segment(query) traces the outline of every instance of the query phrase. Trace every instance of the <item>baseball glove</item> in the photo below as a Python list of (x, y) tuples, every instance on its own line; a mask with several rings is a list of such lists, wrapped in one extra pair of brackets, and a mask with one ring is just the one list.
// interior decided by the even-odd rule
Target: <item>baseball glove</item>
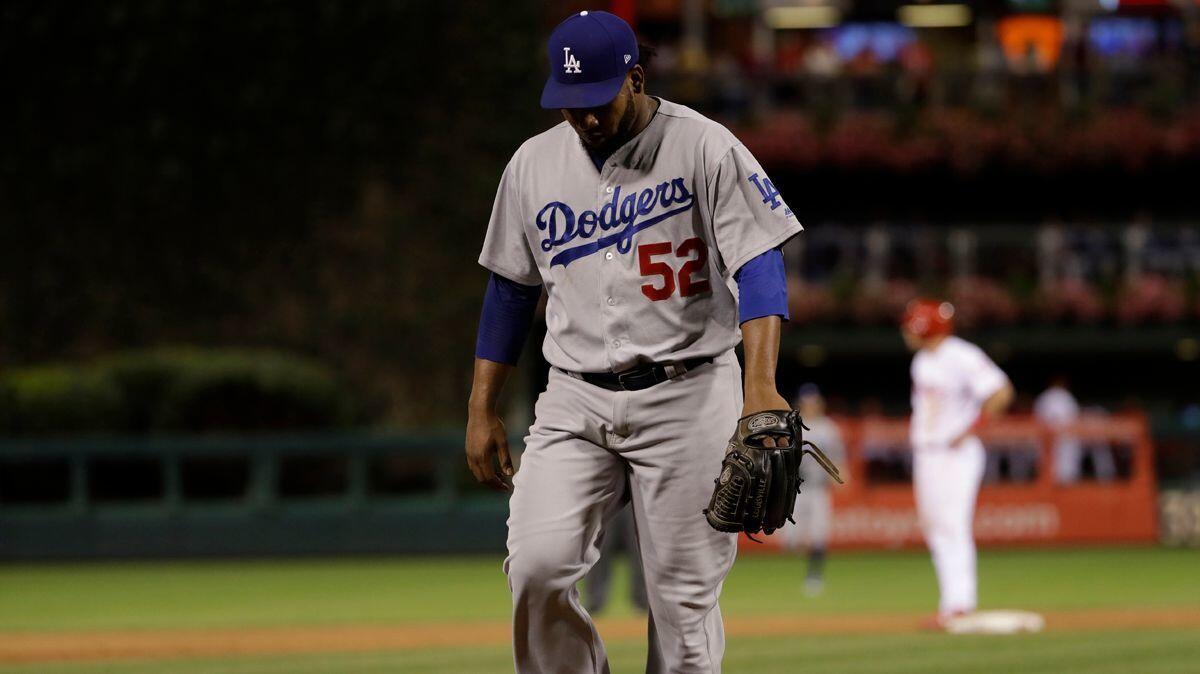
[[(843, 483), (838, 470), (816, 445), (802, 439), (802, 430), (807, 430), (797, 412), (789, 410), (760, 412), (741, 418), (729, 443), (709, 506), (704, 512), (707, 520), (714, 529), (725, 532), (744, 532), (751, 536), (761, 531), (768, 535), (792, 519), (795, 502), (802, 481), (799, 470), (803, 455), (810, 454), (837, 483)], [(766, 447), (763, 441), (768, 437), (775, 438), (775, 447)]]

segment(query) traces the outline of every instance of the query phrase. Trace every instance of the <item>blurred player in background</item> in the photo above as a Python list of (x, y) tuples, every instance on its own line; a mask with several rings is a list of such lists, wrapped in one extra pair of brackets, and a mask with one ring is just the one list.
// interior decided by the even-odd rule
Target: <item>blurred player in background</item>
[(978, 347), (953, 335), (954, 308), (950, 303), (920, 298), (910, 303), (902, 320), (902, 333), (907, 346), (915, 355), (911, 364), (913, 410), (909, 435), (913, 451), (913, 480), (919, 520), (934, 563), (940, 594), (938, 613), (928, 627), (943, 628), (948, 620), (976, 610), (976, 555), (972, 528), (975, 503), (985, 467), (985, 449), (975, 432), (990, 419), (1003, 414), (1013, 400), (1013, 389), (1005, 373)]
[(610, 519), (605, 528), (600, 549), (600, 556), (585, 577), (585, 609), (592, 615), (597, 615), (603, 611), (609, 599), (612, 583), (612, 568), (618, 554), (623, 552), (629, 561), (630, 569), (630, 602), (634, 609), (645, 614), (648, 609), (645, 580), (636, 538), (636, 531), (631, 508), (626, 505)]
[[(812, 461), (801, 463), (802, 486), (796, 501), (794, 514), (795, 526), (782, 529), (785, 545), (792, 550), (803, 548), (807, 551), (808, 563), (805, 581), (805, 593), (811, 597), (821, 593), (824, 587), (823, 573), (831, 527), (832, 513), (832, 497), (830, 493), (828, 474)], [(836, 465), (844, 466), (845, 449), (842, 435), (834, 422), (825, 413), (825, 401), (816, 385), (808, 382), (798, 390), (797, 407), (808, 430), (804, 437), (819, 446)]]
[[(1053, 456), (1055, 480), (1061, 484), (1070, 484), (1078, 481), (1081, 476), (1085, 451), (1083, 441), (1070, 429), (1080, 420), (1081, 412), (1079, 404), (1069, 389), (1067, 377), (1061, 374), (1051, 378), (1049, 387), (1039, 395), (1034, 404), (1034, 414), (1039, 421), (1053, 429), (1056, 435)], [(1113, 479), (1116, 472), (1112, 454), (1106, 444), (1093, 442), (1086, 453), (1090, 456), (1096, 479), (1104, 482)]]
[(1039, 395), (1034, 404), (1034, 414), (1039, 421), (1053, 429), (1056, 435), (1053, 454), (1054, 473), (1056, 481), (1064, 484), (1078, 481), (1082, 460), (1082, 441), (1067, 429), (1079, 420), (1080, 408), (1076, 399), (1067, 388), (1067, 381), (1064, 376), (1058, 375), (1051, 379), (1049, 387)]

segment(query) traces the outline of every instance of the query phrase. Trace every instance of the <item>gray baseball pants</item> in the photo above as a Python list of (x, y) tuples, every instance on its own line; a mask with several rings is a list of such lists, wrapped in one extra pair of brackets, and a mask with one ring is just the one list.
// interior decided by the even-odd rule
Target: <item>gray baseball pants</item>
[(710, 498), (728, 438), (733, 434), (742, 404), (740, 369), (731, 350), (706, 365), (646, 390), (611, 392), (552, 369), (546, 391), (539, 397), (510, 500), (508, 555), (504, 565), (513, 599), (514, 660), (518, 674), (600, 674), (610, 672), (604, 646), (590, 616), (580, 604), (577, 584), (599, 557), (598, 541), (604, 523), (625, 497), (626, 471), (649, 598), (649, 636), (648, 673), (719, 673), (725, 638), (717, 599), (736, 552), (736, 535), (713, 531), (702, 514)]

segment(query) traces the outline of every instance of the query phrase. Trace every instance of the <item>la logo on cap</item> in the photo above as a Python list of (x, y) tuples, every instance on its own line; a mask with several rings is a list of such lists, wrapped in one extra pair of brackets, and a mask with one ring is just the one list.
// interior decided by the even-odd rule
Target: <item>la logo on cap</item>
[(550, 34), (546, 52), (549, 76), (543, 89), (540, 104), (547, 109), (570, 109), (593, 108), (608, 104), (619, 94), (631, 68), (639, 61), (636, 37), (631, 27), (620, 17), (604, 11), (577, 12), (563, 20)]
[(564, 47), (564, 73), (581, 73), (581, 63), (575, 56), (570, 53), (571, 47)]

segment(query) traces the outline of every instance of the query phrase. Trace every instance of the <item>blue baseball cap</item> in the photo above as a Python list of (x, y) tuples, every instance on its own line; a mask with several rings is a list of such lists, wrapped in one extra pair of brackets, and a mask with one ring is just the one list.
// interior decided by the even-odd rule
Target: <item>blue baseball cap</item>
[(550, 72), (541, 97), (541, 107), (548, 109), (573, 108), (591, 108), (606, 105), (617, 96), (630, 69), (638, 63), (639, 55), (636, 37), (631, 27), (621, 18), (605, 11), (583, 11), (569, 17), (558, 25), (550, 35), (547, 47)]

